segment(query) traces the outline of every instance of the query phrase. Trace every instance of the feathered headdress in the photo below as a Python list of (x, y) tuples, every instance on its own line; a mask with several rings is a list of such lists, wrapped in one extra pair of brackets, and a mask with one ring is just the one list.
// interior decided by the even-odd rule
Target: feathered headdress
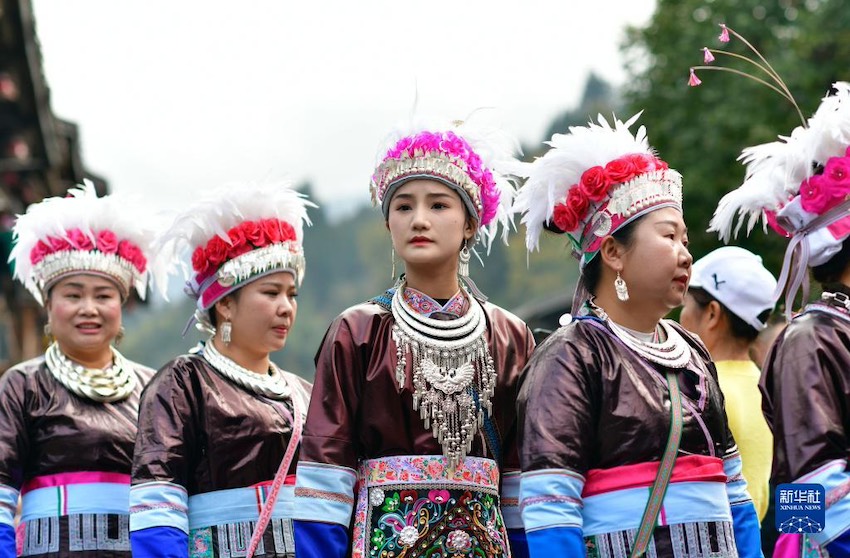
[(15, 244), (8, 259), (14, 262), (14, 275), (42, 305), (50, 288), (59, 280), (70, 275), (84, 273), (104, 276), (118, 283), (124, 300), (134, 286), (140, 297), (145, 297), (150, 270), (151, 244), (154, 233), (149, 227), (151, 221), (138, 214), (138, 207), (116, 193), (98, 198), (93, 184), (87, 180), (83, 186), (69, 190), (67, 197), (52, 197), (29, 206), (25, 214), (19, 215), (13, 229)]
[(519, 151), (518, 143), (505, 132), (477, 127), (466, 122), (438, 125), (419, 122), (393, 132), (387, 140), (387, 147), (380, 151), (377, 166), (372, 178), (370, 188), (374, 205), (381, 204), (383, 213), (387, 217), (391, 198), (398, 187), (411, 180), (425, 178), (439, 181), (457, 191), (471, 215), (477, 219), (483, 243), (489, 248), (501, 224), (503, 240), (507, 241), (507, 235), (512, 225), (510, 207), (515, 189), (507, 175), (516, 162), (514, 155)]
[[(733, 36), (749, 49), (755, 58), (720, 49), (703, 48), (705, 65), (691, 68), (688, 84), (695, 87), (703, 83), (696, 76), (695, 69), (726, 71), (755, 81), (774, 91), (792, 104), (803, 125), (794, 129), (789, 137), (780, 136), (778, 141), (746, 148), (738, 159), (746, 165), (746, 176), (742, 185), (722, 198), (711, 221), (709, 231), (716, 231), (725, 242), (736, 236), (745, 223), (747, 235), (762, 218), (765, 231), (768, 226), (790, 239), (775, 295), (776, 299), (786, 290), (786, 313), (790, 314), (798, 291), (802, 286), (805, 300), (808, 295), (808, 267), (822, 265), (840, 251), (843, 242), (850, 234), (850, 92), (850, 84), (843, 82), (833, 84), (836, 93), (823, 99), (814, 116), (807, 121), (786, 84), (761, 53), (741, 35), (722, 23), (719, 41), (727, 44)], [(749, 72), (720, 65), (708, 65), (715, 61), (715, 55), (721, 55), (748, 62), (756, 70)]]
[(658, 208), (670, 206), (682, 208), (682, 177), (655, 155), (647, 141), (645, 128), (641, 126), (634, 135), (629, 129), (639, 117), (639, 113), (625, 122), (616, 120), (611, 124), (602, 116), (598, 115), (598, 123), (571, 127), (568, 134), (555, 134), (547, 143), (551, 148), (544, 156), (520, 166), (517, 173), (527, 178), (516, 197), (513, 210), (522, 214), (522, 221), (526, 227), (526, 244), (529, 251), (537, 249), (541, 232), (546, 225), (567, 234), (582, 268), (593, 258), (600, 248), (602, 239), (643, 214)]
[[(294, 275), (299, 286), (303, 278), (306, 264), (303, 249), (303, 224), (310, 224), (306, 207), (317, 207), (301, 194), (291, 189), (289, 184), (245, 184), (226, 186), (210, 192), (204, 197), (175, 217), (173, 224), (161, 235), (156, 244), (158, 257), (175, 269), (181, 269), (187, 280), (185, 292), (197, 300), (196, 320), (208, 330), (212, 329), (206, 313), (217, 301), (248, 283), (271, 273), (287, 271)], [(182, 258), (186, 252), (191, 253), (191, 270)]]

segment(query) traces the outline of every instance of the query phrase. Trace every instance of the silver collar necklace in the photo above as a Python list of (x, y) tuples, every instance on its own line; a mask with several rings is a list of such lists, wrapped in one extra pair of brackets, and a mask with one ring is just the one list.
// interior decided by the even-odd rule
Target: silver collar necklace
[(662, 319), (656, 327), (660, 329), (662, 341), (656, 343), (643, 340), (633, 335), (625, 328), (614, 322), (603, 309), (591, 301), (590, 306), (594, 313), (606, 322), (613, 333), (626, 346), (647, 360), (669, 368), (685, 368), (691, 359), (691, 347), (678, 331), (670, 325), (668, 321)]
[(215, 348), (212, 337), (204, 345), (202, 354), (212, 367), (228, 380), (248, 390), (275, 400), (284, 400), (290, 396), (291, 390), (284, 376), (274, 363), (270, 362), (270, 374), (259, 374), (243, 367), (231, 359), (223, 355)]
[(404, 285), (399, 285), (392, 298), (391, 309), (395, 322), (391, 333), (397, 349), (396, 381), (401, 389), (406, 385), (406, 365), (409, 354), (412, 362), (413, 408), (418, 410), (426, 428), (431, 428), (433, 435), (442, 446), (444, 454), (452, 467), (461, 462), (470, 451), (475, 434), (481, 427), (486, 412), (489, 417), (492, 409), (491, 401), (496, 383), (496, 373), (486, 340), (486, 318), (482, 305), (470, 296), (470, 308), (464, 316), (451, 320), (435, 320), (417, 313), (403, 298)]
[(116, 349), (112, 348), (113, 364), (105, 369), (87, 368), (70, 360), (61, 350), (55, 341), (47, 349), (45, 353), (45, 362), (53, 377), (70, 391), (79, 396), (96, 402), (107, 403), (119, 401), (127, 398), (133, 391), (137, 383), (135, 374), (126, 360)]

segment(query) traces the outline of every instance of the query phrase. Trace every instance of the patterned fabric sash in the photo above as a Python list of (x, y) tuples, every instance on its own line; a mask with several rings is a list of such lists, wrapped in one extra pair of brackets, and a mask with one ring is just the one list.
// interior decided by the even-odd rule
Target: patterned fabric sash
[(683, 417), (680, 391), (676, 374), (669, 370), (666, 375), (671, 401), (671, 427), (666, 447), (659, 467), (658, 474), (652, 487), (649, 499), (645, 508), (630, 556), (634, 558), (643, 556), (646, 552), (657, 520), (676, 460), (676, 455), (681, 441)]
[(468, 556), (511, 558), (507, 536), (500, 508), (498, 465), (491, 459), (468, 457), (453, 470), (444, 456), (394, 456), (364, 462), (360, 469), (358, 497), (353, 532), (353, 557), (403, 555), (409, 558), (424, 556)]

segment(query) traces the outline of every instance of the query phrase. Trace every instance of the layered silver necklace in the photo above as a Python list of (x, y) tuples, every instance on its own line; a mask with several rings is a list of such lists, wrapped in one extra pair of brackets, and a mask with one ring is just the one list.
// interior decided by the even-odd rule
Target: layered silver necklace
[(208, 361), (211, 366), (223, 376), (234, 383), (250, 391), (275, 400), (283, 400), (289, 397), (291, 393), (290, 387), (281, 371), (274, 363), (270, 362), (269, 374), (259, 374), (243, 367), (231, 359), (221, 354), (215, 347), (211, 337), (204, 345), (202, 352), (203, 357)]
[(55, 341), (47, 349), (45, 353), (45, 364), (55, 378), (70, 391), (79, 396), (96, 402), (109, 403), (126, 399), (133, 391), (137, 383), (137, 379), (133, 370), (124, 357), (116, 349), (112, 348), (113, 364), (104, 369), (92, 368), (87, 368), (70, 360), (61, 350)]
[(665, 320), (660, 320), (656, 327), (657, 337), (663, 340), (654, 342), (641, 339), (633, 334), (626, 328), (615, 323), (602, 308), (591, 302), (591, 308), (599, 317), (606, 321), (613, 334), (629, 348), (647, 360), (669, 368), (685, 368), (690, 361), (691, 355), (691, 348), (685, 339)]
[(399, 285), (392, 298), (391, 309), (395, 322), (392, 333), (397, 352), (396, 380), (401, 389), (406, 385), (406, 366), (409, 354), (412, 366), (413, 407), (441, 445), (450, 465), (454, 466), (461, 462), (470, 451), (475, 434), (482, 425), (486, 412), (489, 417), (492, 409), (491, 401), (496, 383), (496, 373), (486, 340), (486, 319), (482, 305), (471, 296), (469, 311), (463, 316), (453, 320), (437, 320), (426, 317), (413, 310), (403, 297), (404, 285)]

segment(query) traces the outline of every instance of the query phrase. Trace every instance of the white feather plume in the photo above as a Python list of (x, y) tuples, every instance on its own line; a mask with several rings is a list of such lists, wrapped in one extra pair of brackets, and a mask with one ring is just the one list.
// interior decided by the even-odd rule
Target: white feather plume
[(545, 224), (551, 221), (555, 206), (566, 199), (570, 187), (578, 184), (584, 171), (596, 166), (602, 166), (627, 154), (654, 154), (647, 141), (645, 128), (641, 125), (633, 135), (629, 129), (640, 116), (640, 112), (624, 122), (616, 119), (610, 124), (600, 113), (597, 123), (589, 122), (587, 126), (572, 126), (567, 134), (554, 134), (548, 144), (551, 148), (541, 157), (532, 162), (518, 165), (514, 173), (527, 179), (515, 197), (513, 212), (522, 213), (521, 221), (526, 227), (526, 245), (529, 252), (538, 249), (540, 235)]
[(152, 244), (155, 234), (155, 225), (153, 213), (145, 210), (140, 204), (138, 199), (122, 194), (115, 193), (98, 198), (93, 182), (86, 180), (83, 185), (69, 190), (67, 197), (51, 197), (29, 206), (24, 214), (18, 215), (13, 230), (14, 244), (8, 261), (14, 262), (14, 276), (41, 302), (41, 297), (30, 258), (30, 254), (38, 242), (49, 237), (64, 238), (70, 230), (79, 229), (94, 242), (96, 233), (105, 230), (111, 230), (119, 240), (127, 240), (138, 246), (149, 263), (142, 283), (135, 285), (140, 297), (144, 298), (148, 276), (159, 278), (153, 256)]
[(181, 274), (184, 279), (189, 279), (193, 273), (190, 263), (191, 254), (198, 246), (205, 246), (215, 235), (219, 236), (229, 244), (228, 230), (243, 222), (274, 218), (284, 221), (294, 228), (299, 246), (303, 243), (303, 224), (311, 225), (306, 209), (318, 207), (292, 188), (289, 182), (281, 183), (258, 183), (229, 184), (210, 191), (174, 217), (172, 224), (156, 239), (155, 248), (159, 264), (173, 274)]
[(814, 166), (818, 164), (824, 165), (829, 158), (844, 156), (850, 141), (850, 84), (843, 82), (832, 84), (837, 93), (824, 98), (814, 115), (809, 119), (806, 127), (799, 126), (793, 130), (790, 136), (780, 136), (778, 141), (745, 148), (739, 158), (746, 168), (745, 179), (741, 186), (724, 196), (716, 209), (708, 230), (718, 232), (725, 243), (738, 234), (741, 228), (746, 224), (746, 234), (750, 233), (766, 210), (775, 211), (782, 207), (790, 198), (798, 194), (802, 182), (811, 176)]
[(516, 156), (522, 152), (517, 139), (505, 131), (484, 121), (483, 116), (478, 116), (481, 111), (475, 111), (464, 121), (447, 121), (419, 115), (414, 116), (407, 122), (396, 126), (382, 142), (376, 157), (375, 167), (381, 164), (388, 150), (392, 148), (402, 139), (423, 132), (451, 131), (464, 139), (481, 159), (483, 167), (490, 169), (500, 193), (500, 200), (495, 217), (487, 226), (479, 229), (481, 240), (488, 250), (499, 235), (506, 244), (509, 232), (515, 229), (511, 207), (517, 190), (514, 180), (516, 175), (514, 171), (518, 162)]

